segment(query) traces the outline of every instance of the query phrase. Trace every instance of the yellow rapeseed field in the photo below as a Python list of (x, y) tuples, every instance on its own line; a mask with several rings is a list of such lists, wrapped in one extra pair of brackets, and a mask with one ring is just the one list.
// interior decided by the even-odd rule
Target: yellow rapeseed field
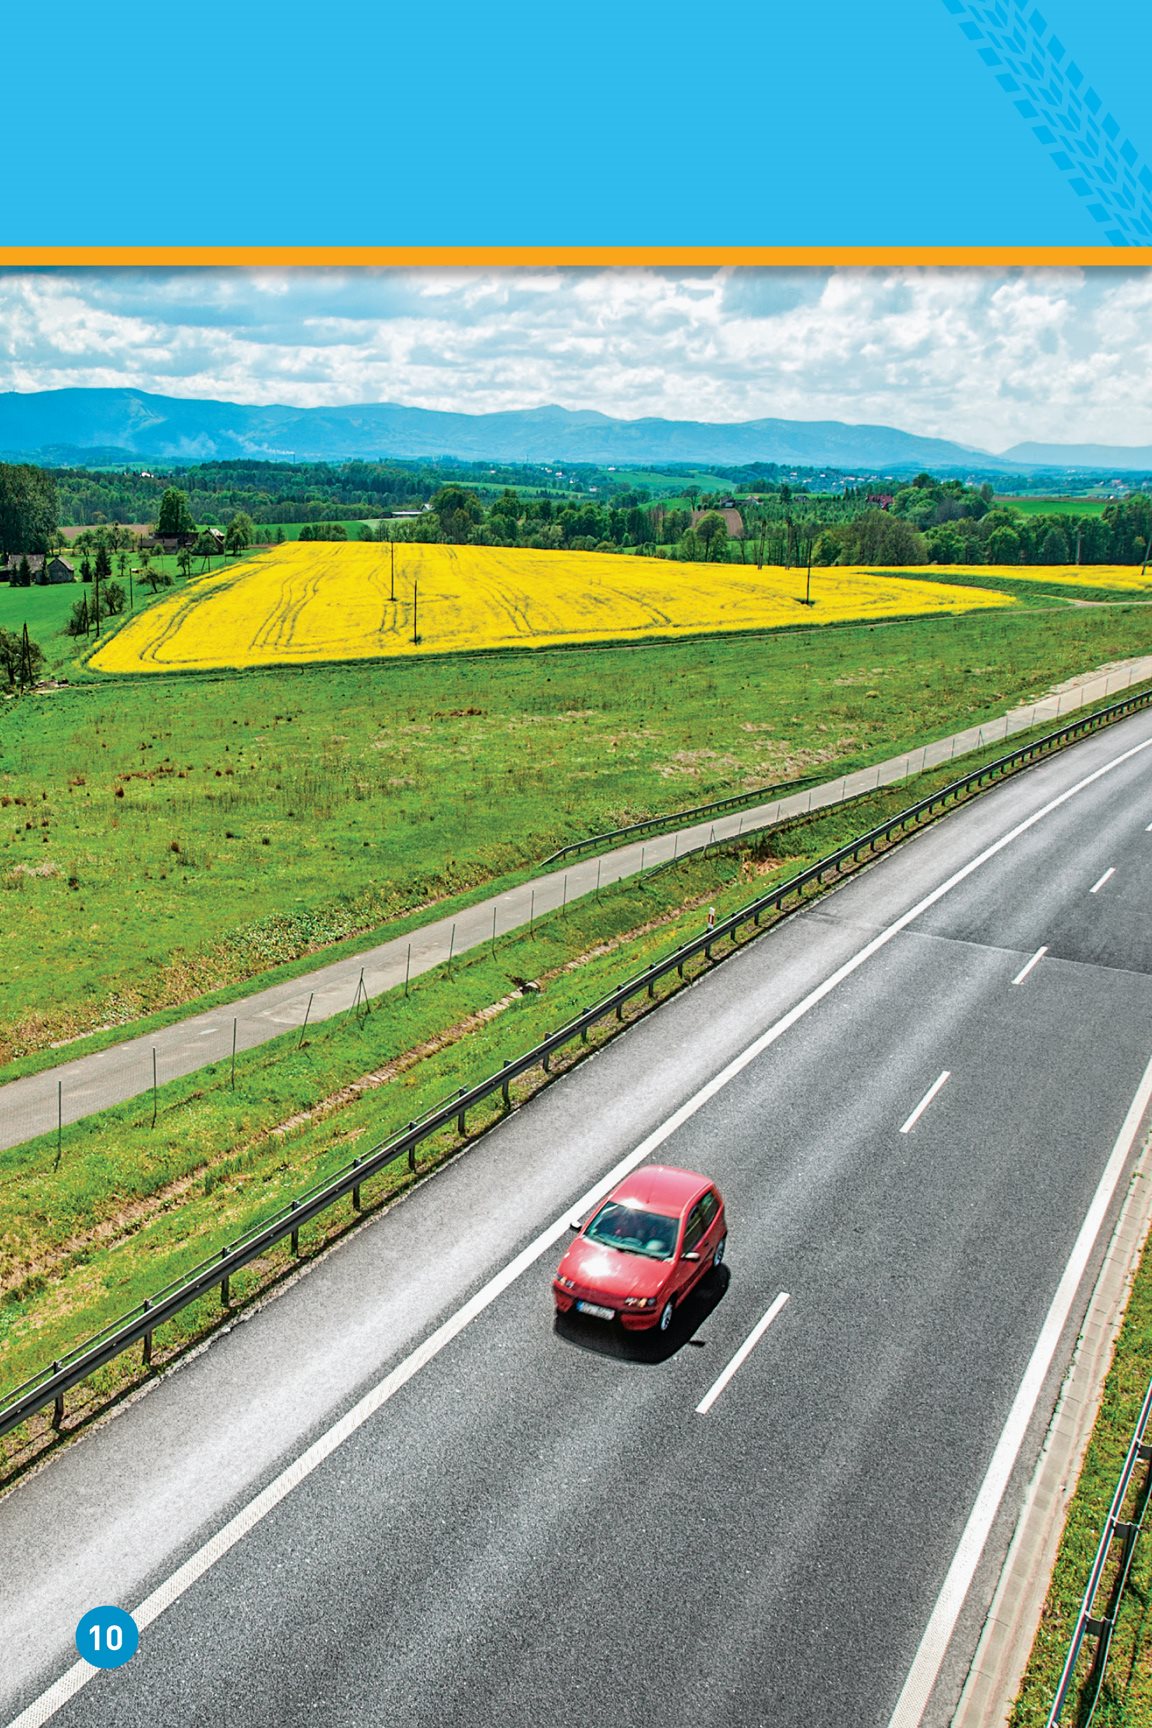
[(1136, 590), (1152, 592), (1152, 571), (1142, 574), (1141, 566), (1087, 565), (1044, 566), (1018, 565), (941, 565), (930, 567), (941, 574), (958, 575), (977, 575), (983, 578), (1026, 580), (1072, 586), (1081, 586), (1128, 591)]
[(381, 543), (295, 543), (184, 585), (124, 625), (91, 658), (95, 669), (119, 673), (233, 667), (692, 634), (994, 607), (1014, 603), (1000, 594), (859, 569), (813, 569), (811, 608), (804, 604), (806, 572), (772, 567), (690, 564), (609, 554), (437, 545), (397, 544), (393, 598), (390, 547)]

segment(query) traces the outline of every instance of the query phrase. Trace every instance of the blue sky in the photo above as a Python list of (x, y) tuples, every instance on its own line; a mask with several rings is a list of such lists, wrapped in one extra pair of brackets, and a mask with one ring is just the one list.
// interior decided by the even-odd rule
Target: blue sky
[(473, 412), (556, 404), (626, 417), (737, 420), (772, 417), (878, 422), (999, 451), (1021, 440), (1152, 443), (1152, 274), (1131, 268), (1000, 270), (899, 268), (864, 270), (647, 269), (122, 271), (51, 269), (0, 272), (0, 389), (23, 391), (80, 386), (130, 386), (166, 394), (305, 406), (380, 401)]

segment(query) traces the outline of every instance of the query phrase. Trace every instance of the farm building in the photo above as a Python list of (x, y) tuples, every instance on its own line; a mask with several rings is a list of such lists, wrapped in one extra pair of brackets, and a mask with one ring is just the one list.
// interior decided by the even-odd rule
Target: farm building
[[(38, 585), (58, 584), (75, 581), (75, 569), (70, 561), (58, 556), (45, 557), (41, 554), (26, 554), (27, 562), (32, 582)], [(10, 554), (0, 567), (0, 576), (11, 581), (19, 572), (24, 554)]]
[(744, 532), (743, 520), (739, 510), (733, 507), (722, 506), (718, 508), (694, 509), (691, 516), (691, 524), (694, 528), (708, 515), (714, 514), (720, 516), (727, 528), (729, 535), (738, 538), (742, 537)]

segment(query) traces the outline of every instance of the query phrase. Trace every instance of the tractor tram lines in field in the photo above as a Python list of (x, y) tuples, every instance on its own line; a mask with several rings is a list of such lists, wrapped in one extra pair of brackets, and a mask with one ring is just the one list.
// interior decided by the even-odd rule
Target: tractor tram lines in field
[(834, 568), (819, 571), (817, 605), (806, 605), (806, 572), (724, 564), (695, 564), (601, 553), (404, 543), (393, 577), (393, 548), (384, 543), (284, 543), (243, 564), (194, 582), (129, 620), (94, 652), (90, 665), (103, 672), (199, 670), (600, 641), (707, 633), (968, 611), (1015, 604), (1006, 594), (885, 571)]

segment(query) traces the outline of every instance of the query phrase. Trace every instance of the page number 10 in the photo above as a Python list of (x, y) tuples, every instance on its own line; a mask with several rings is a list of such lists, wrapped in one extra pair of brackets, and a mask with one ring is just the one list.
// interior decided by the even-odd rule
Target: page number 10
[(139, 1644), (139, 1629), (131, 1614), (114, 1606), (102, 1606), (88, 1611), (81, 1619), (76, 1628), (75, 1641), (78, 1654), (92, 1666), (104, 1669), (116, 1668), (127, 1662), (135, 1653)]

